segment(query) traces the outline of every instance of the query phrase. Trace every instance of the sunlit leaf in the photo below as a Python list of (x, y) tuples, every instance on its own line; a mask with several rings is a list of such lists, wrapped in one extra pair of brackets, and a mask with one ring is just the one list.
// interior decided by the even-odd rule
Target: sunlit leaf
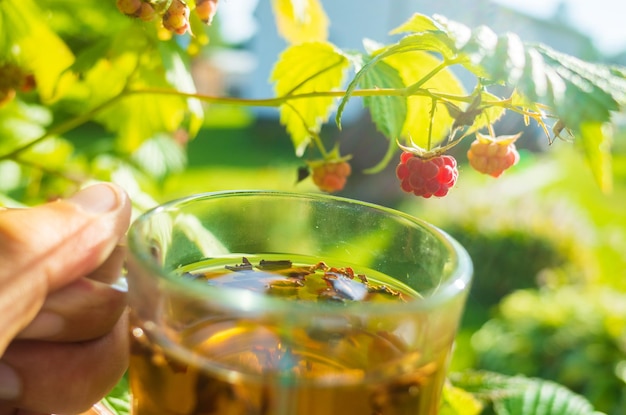
[[(498, 121), (507, 112), (503, 107), (495, 105), (488, 105), (477, 115), (473, 124), (463, 133), (470, 134), (480, 130)], [(481, 102), (485, 103), (501, 101), (499, 97), (484, 90), (481, 94)]]
[(76, 100), (89, 108), (95, 108), (113, 99), (113, 105), (107, 106), (93, 117), (108, 129), (118, 135), (117, 149), (124, 153), (132, 153), (146, 140), (162, 133), (172, 133), (183, 126), (190, 128), (193, 134), (201, 127), (203, 111), (199, 101), (175, 95), (133, 93), (129, 95), (124, 91), (140, 91), (147, 88), (177, 89), (183, 92), (195, 92), (188, 65), (182, 56), (181, 49), (168, 42), (155, 43), (139, 28), (130, 26), (117, 35), (111, 44), (107, 53), (83, 75), (82, 87), (86, 90), (83, 97), (77, 92)]
[[(166, 78), (170, 85), (182, 92), (189, 93), (196, 93), (195, 83), (191, 75), (190, 64), (182, 53), (180, 49), (174, 46), (175, 44), (171, 42), (159, 42), (159, 48), (161, 57), (166, 73)], [(187, 104), (190, 118), (188, 130), (190, 136), (194, 137), (202, 126), (204, 115), (202, 104), (198, 99), (192, 98), (187, 98)]]
[(43, 135), (52, 119), (52, 115), (49, 109), (41, 106), (27, 104), (18, 100), (14, 101), (4, 106), (0, 112), (0, 155), (4, 155), (16, 150)]
[(439, 414), (442, 415), (477, 415), (481, 414), (484, 405), (470, 393), (459, 388), (454, 387), (450, 384), (444, 385), (442, 401)]
[[(29, 148), (20, 154), (19, 159), (22, 161), (28, 161), (37, 165), (41, 165), (48, 169), (63, 169), (68, 170), (70, 160), (74, 154), (74, 146), (66, 139), (59, 137), (50, 137)], [(44, 164), (41, 163), (45, 160)]]
[[(174, 96), (155, 96), (143, 94), (137, 94), (125, 98), (115, 105), (101, 112), (97, 118), (110, 130), (116, 132), (119, 138), (117, 142), (118, 150), (127, 153), (131, 153), (140, 146), (143, 141), (157, 134), (165, 132), (173, 132), (185, 121), (186, 104), (184, 99)], [(154, 79), (149, 85), (167, 87), (166, 84), (157, 84), (158, 79)]]
[[(384, 96), (368, 96), (364, 98), (364, 105), (370, 109), (372, 119), (378, 130), (387, 137), (394, 141), (400, 137), (407, 113), (407, 101), (405, 97), (401, 96), (396, 96), (386, 95)], [(401, 76), (398, 70), (383, 61), (379, 61), (360, 79), (360, 87), (367, 89), (376, 89), (383, 88), (402, 89), (405, 85)]]
[(601, 189), (606, 192), (612, 189), (611, 145), (611, 132), (609, 127), (603, 123), (595, 122), (586, 122), (580, 124), (575, 134), (579, 138), (589, 165), (593, 174)]
[(516, 89), (518, 93), (532, 103), (541, 103), (574, 134), (576, 140), (583, 141), (581, 146), (587, 157), (600, 186), (604, 189), (610, 188), (610, 142), (600, 125), (611, 121), (613, 113), (622, 110), (626, 102), (626, 79), (623, 71), (615, 67), (586, 62), (574, 57), (556, 51), (545, 45), (526, 45), (514, 34), (497, 35), (490, 29), (484, 26), (471, 30), (458, 23), (438, 17), (437, 22), (453, 42), (458, 52), (457, 61), (481, 78), (482, 84), (499, 83)]
[[(6, 192), (13, 190), (19, 186), (22, 178), (22, 174), (20, 165), (13, 161), (9, 160), (0, 161), (0, 177), (2, 177), (2, 180), (0, 180), (0, 192)], [(0, 193), (0, 206), (7, 206), (8, 200), (2, 200)]]
[(494, 79), (510, 85), (515, 85), (521, 78), (526, 64), (525, 49), (524, 45), (520, 38), (515, 34), (511, 33), (506, 33), (498, 38), (492, 54), (484, 56), (482, 60), (481, 65), (491, 76)]
[(0, 56), (9, 57), (33, 74), (37, 83), (37, 89), (43, 101), (52, 101), (58, 98), (73, 79), (71, 73), (64, 72), (73, 62), (74, 56), (62, 39), (48, 26), (46, 21), (42, 16), (36, 3), (31, 0), (1, 0), (0, 5), (0, 22), (2, 26), (0, 33)]
[(405, 22), (390, 32), (392, 34), (396, 34), (409, 32), (416, 33), (427, 31), (431, 31), (440, 30), (441, 28), (434, 20), (427, 16), (419, 13), (415, 13)]
[(180, 172), (185, 168), (187, 160), (185, 150), (179, 145), (169, 135), (161, 134), (143, 142), (141, 146), (134, 152), (132, 158), (141, 169), (154, 178), (161, 179), (169, 174)]
[[(431, 146), (447, 137), (450, 127), (454, 121), (443, 104), (437, 104), (432, 123), (432, 130), (430, 132), (432, 101), (429, 97), (415, 95), (408, 98), (408, 107), (406, 120), (403, 129), (403, 135), (410, 137), (415, 143), (424, 148), (428, 147), (429, 134), (431, 138)], [(441, 60), (435, 56), (426, 52), (414, 51), (392, 55), (384, 60), (397, 69), (405, 84), (410, 85), (421, 80), (426, 75), (441, 64)], [(443, 68), (421, 86), (432, 92), (443, 92), (447, 94), (463, 96), (466, 91), (461, 83), (451, 71)]]
[[(275, 91), (278, 97), (334, 90), (342, 85), (345, 70), (349, 63), (348, 59), (330, 44), (321, 42), (316, 42), (291, 46), (281, 55), (272, 72), (271, 80), (275, 82)], [(311, 132), (319, 132), (322, 124), (327, 121), (335, 102), (333, 97), (312, 97), (305, 99), (297, 99), (289, 100), (280, 107), (280, 121), (286, 128), (290, 135), (298, 155), (302, 155), (311, 138)]]
[(272, 0), (272, 4), (279, 34), (290, 44), (298, 44), (306, 42), (319, 42), (327, 40), (328, 36), (328, 28), (329, 22), (322, 5), (319, 0)]
[[(440, 53), (445, 58), (451, 58), (454, 54), (449, 39), (445, 33), (441, 32), (423, 32), (425, 33), (411, 34), (406, 36), (396, 43), (376, 51), (368, 62), (360, 68), (348, 86), (346, 93), (342, 98), (339, 105), (336, 116), (336, 123), (341, 128), (341, 119), (345, 106), (351, 98), (354, 91), (358, 86), (362, 77), (379, 61), (390, 57), (416, 51), (432, 51)], [(411, 83), (404, 81), (408, 85)], [(411, 62), (410, 66), (415, 65)]]

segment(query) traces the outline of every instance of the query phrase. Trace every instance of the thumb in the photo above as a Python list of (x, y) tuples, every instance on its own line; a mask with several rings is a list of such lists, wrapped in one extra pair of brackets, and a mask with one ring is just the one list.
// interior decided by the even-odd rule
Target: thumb
[(11, 209), (0, 211), (0, 261), (3, 265), (0, 272), (0, 313), (3, 317), (0, 321), (0, 357), (12, 338), (34, 318), (48, 294), (88, 274), (105, 261), (127, 229), (130, 218), (130, 202), (123, 190), (111, 184), (103, 183), (86, 188), (67, 200), (60, 200), (32, 208), (22, 209)]

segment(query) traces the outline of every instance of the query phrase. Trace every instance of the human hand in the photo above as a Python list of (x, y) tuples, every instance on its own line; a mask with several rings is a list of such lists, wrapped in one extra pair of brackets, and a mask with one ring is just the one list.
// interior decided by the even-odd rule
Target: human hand
[(119, 277), (124, 252), (118, 246), (128, 226), (130, 219), (130, 202), (125, 193), (113, 184), (98, 184), (85, 189), (70, 198), (27, 209), (9, 209), (0, 211), (0, 365), (0, 415), (75, 414), (85, 410), (107, 393), (123, 374), (128, 361), (126, 323), (124, 317), (126, 296), (109, 285)]

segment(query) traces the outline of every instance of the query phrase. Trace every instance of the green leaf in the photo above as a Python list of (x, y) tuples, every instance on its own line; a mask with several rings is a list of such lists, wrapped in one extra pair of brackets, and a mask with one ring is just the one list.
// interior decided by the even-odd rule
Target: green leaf
[(272, 72), (271, 80), (275, 82), (275, 92), (277, 96), (287, 98), (286, 102), (280, 107), (280, 123), (286, 127), (299, 157), (303, 154), (310, 141), (312, 133), (319, 133), (321, 125), (327, 121), (335, 102), (334, 97), (313, 97), (305, 99), (288, 99), (290, 95), (313, 93), (320, 91), (330, 91), (336, 89), (342, 85), (344, 77), (344, 72), (349, 63), (348, 58), (330, 44), (323, 42), (315, 42), (291, 46), (281, 54)]
[[(440, 53), (445, 58), (451, 58), (454, 54), (447, 36), (444, 32), (425, 32), (415, 34), (407, 35), (398, 42), (375, 52), (367, 63), (360, 68), (348, 86), (345, 94), (342, 98), (339, 105), (336, 116), (336, 123), (341, 129), (341, 119), (344, 109), (351, 97), (354, 91), (358, 86), (362, 77), (379, 61), (395, 55), (418, 51), (431, 51)], [(404, 82), (408, 85), (410, 83)]]
[(141, 146), (136, 150), (132, 157), (133, 161), (145, 172), (154, 178), (161, 179), (172, 173), (176, 173), (180, 172), (185, 168), (187, 161), (186, 154), (183, 148), (179, 145), (169, 135), (161, 134), (143, 142)]
[[(182, 92), (195, 92), (189, 73), (188, 64), (182, 56), (183, 52), (174, 42), (160, 42), (156, 44), (146, 33), (136, 26), (128, 26), (125, 30), (119, 33), (111, 44), (107, 54), (103, 57), (84, 74), (84, 81), (71, 97), (81, 104), (91, 109), (113, 99), (114, 104), (107, 107), (94, 117), (109, 130), (118, 134), (117, 149), (123, 153), (131, 153), (139, 147), (143, 141), (162, 133), (173, 133), (187, 122), (193, 136), (202, 125), (203, 111), (198, 100), (190, 99), (174, 94), (169, 95), (161, 94), (129, 93), (125, 91), (140, 91), (146, 88), (158, 88), (166, 90), (177, 88)], [(87, 95), (80, 89), (87, 89)]]
[(512, 87), (530, 102), (543, 104), (574, 133), (575, 138), (582, 141), (581, 147), (585, 153), (600, 187), (605, 190), (611, 188), (610, 155), (610, 139), (602, 125), (611, 121), (613, 113), (621, 110), (626, 103), (626, 80), (623, 69), (599, 64), (590, 63), (556, 51), (542, 44), (534, 45), (525, 44), (514, 34), (497, 35), (490, 29), (484, 26), (471, 30), (458, 23), (448, 21), (442, 18), (437, 21), (453, 42), (458, 51), (458, 60), (468, 69), (480, 77), (483, 84), (496, 83)]
[(464, 390), (472, 394), (476, 397), (484, 401), (492, 401), (505, 398), (505, 397), (520, 393), (524, 390), (519, 378), (512, 378), (502, 374), (485, 371), (476, 371), (468, 370), (468, 371), (452, 373), (449, 376), (451, 383), (456, 387)]
[[(420, 86), (434, 93), (438, 92), (462, 96), (466, 93), (462, 84), (450, 70), (441, 67), (442, 61), (432, 54), (421, 51), (412, 51), (390, 56), (384, 60), (398, 70), (405, 84), (412, 85), (421, 80), (437, 68), (442, 68)], [(450, 116), (443, 103), (438, 103), (432, 121), (432, 130), (431, 132), (431, 115), (432, 101), (430, 97), (417, 95), (408, 97), (408, 115), (404, 124), (402, 134), (409, 137), (415, 143), (424, 148), (428, 147), (429, 137), (431, 146), (439, 142), (446, 137), (454, 120)]]
[(436, 31), (441, 29), (441, 26), (436, 23), (436, 21), (425, 15), (417, 13), (415, 13), (405, 22), (396, 28), (391, 31), (390, 34), (396, 34), (409, 32), (414, 33), (418, 33), (428, 31)]
[(329, 22), (322, 5), (319, 0), (272, 0), (272, 4), (278, 30), (281, 36), (291, 44), (298, 44), (308, 42), (323, 42), (327, 40)]
[(129, 384), (127, 375), (125, 375), (101, 402), (115, 415), (129, 415), (131, 411), (131, 398), (129, 390)]
[(454, 43), (465, 66), (487, 82), (503, 84), (517, 88), (519, 92), (533, 101), (539, 101), (553, 108), (557, 114), (569, 126), (575, 126), (578, 122), (595, 121), (604, 122), (610, 120), (610, 113), (619, 109), (620, 104), (626, 103), (626, 81), (623, 76), (619, 76), (607, 66), (585, 62), (579, 59), (556, 51), (544, 45), (526, 45), (516, 35), (509, 33), (499, 36), (487, 27), (481, 26), (471, 31), (467, 28), (460, 30), (461, 24), (444, 21), (442, 25)]
[(610, 121), (610, 112), (619, 110), (620, 106), (626, 103), (626, 81), (622, 77), (614, 76), (609, 67), (585, 62), (573, 57), (557, 52), (546, 46), (541, 45), (536, 48), (542, 55), (547, 65), (551, 66), (566, 84), (564, 100), (556, 108), (558, 116), (568, 125), (573, 126), (580, 122), (595, 121), (603, 122)]
[(524, 391), (520, 393), (495, 401), (494, 406), (497, 415), (599, 415), (593, 408), (591, 404), (583, 397), (575, 394), (561, 385), (548, 381), (535, 379), (524, 382)]
[(16, 150), (41, 136), (45, 133), (46, 127), (51, 121), (52, 115), (48, 108), (27, 104), (18, 100), (15, 100), (4, 106), (0, 112), (0, 155), (4, 155)]
[(579, 138), (589, 165), (594, 176), (601, 189), (608, 193), (612, 188), (611, 146), (611, 142), (610, 127), (603, 123), (597, 122), (586, 122), (580, 124), (574, 134)]
[[(140, 94), (135, 94), (126, 97), (114, 105), (109, 107), (97, 115), (96, 119), (101, 122), (111, 131), (116, 132), (118, 136), (117, 145), (118, 150), (124, 153), (131, 153), (135, 150), (146, 140), (158, 134), (166, 132), (174, 132), (185, 120), (187, 107), (185, 99), (177, 96), (171, 96)], [(145, 82), (145, 86), (167, 88), (169, 84), (165, 82), (161, 75), (142, 68), (137, 71), (136, 75)]]
[[(195, 86), (191, 73), (190, 63), (186, 55), (172, 42), (161, 42), (158, 44), (162, 61), (166, 72), (165, 76), (170, 85), (177, 89), (178, 91), (192, 94), (197, 92)], [(190, 136), (194, 137), (202, 126), (204, 118), (204, 113), (201, 101), (194, 98), (186, 98), (189, 115), (189, 124), (188, 131)]]
[(63, 41), (48, 25), (36, 3), (31, 0), (1, 0), (0, 5), (0, 21), (2, 29), (0, 33), (0, 56), (11, 59), (24, 68), (32, 72), (37, 82), (37, 89), (42, 100), (48, 102), (58, 99), (72, 80), (71, 74), (64, 71), (74, 62), (74, 55)]
[(508, 376), (496, 373), (483, 371), (468, 371), (459, 373), (451, 373), (450, 378), (453, 385), (470, 393), (482, 401), (491, 402), (497, 415), (603, 415), (594, 410), (591, 404), (583, 397), (556, 383), (545, 380), (520, 376)]
[[(407, 113), (407, 99), (402, 96), (368, 96), (364, 98), (364, 104), (370, 111), (372, 119), (378, 130), (391, 140), (395, 140), (399, 138)], [(360, 87), (368, 89), (384, 88), (401, 89), (406, 87), (398, 71), (393, 67), (383, 61), (378, 61), (360, 80)]]
[[(478, 131), (499, 120), (507, 111), (501, 106), (486, 106), (476, 118), (472, 126), (465, 131), (465, 136)], [(484, 91), (481, 94), (481, 102), (498, 101), (500, 100), (500, 98), (488, 92)]]
[(459, 388), (457, 388), (448, 383), (444, 387), (443, 391), (442, 402), (440, 409), (439, 415), (478, 415), (482, 412), (483, 404), (470, 393)]

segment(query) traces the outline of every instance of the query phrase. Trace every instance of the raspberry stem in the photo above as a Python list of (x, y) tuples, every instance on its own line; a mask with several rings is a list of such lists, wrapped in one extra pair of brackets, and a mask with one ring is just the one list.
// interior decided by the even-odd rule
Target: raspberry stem
[[(34, 140), (22, 146), (0, 156), (0, 160), (13, 159), (19, 154), (37, 144), (52, 136), (65, 133), (91, 120), (101, 112), (125, 98), (132, 95), (171, 95), (186, 98), (197, 99), (203, 102), (219, 104), (232, 104), (251, 107), (278, 107), (292, 100), (325, 97), (342, 98), (345, 94), (346, 90), (316, 91), (297, 94), (293, 93), (272, 98), (252, 99), (236, 97), (218, 96), (204, 94), (185, 92), (169, 88), (152, 88), (127, 89), (93, 108), (50, 129)], [(464, 96), (433, 92), (427, 89), (414, 88), (415, 84), (405, 88), (382, 88), (360, 89), (352, 91), (352, 96), (362, 97), (373, 96), (406, 96), (407, 90), (411, 89), (411, 95), (429, 97), (434, 100), (448, 102), (461, 102), (470, 103), (475, 99), (473, 95)], [(517, 112), (534, 119), (543, 126), (542, 118), (551, 116), (521, 109), (511, 104), (510, 99), (483, 102), (483, 106), (499, 106)], [(442, 151), (451, 148), (461, 140), (458, 139), (441, 148)], [(322, 143), (318, 136), (313, 135), (314, 142)], [(328, 156), (328, 152), (321, 146), (322, 152)], [(549, 136), (547, 130), (545, 135)]]

